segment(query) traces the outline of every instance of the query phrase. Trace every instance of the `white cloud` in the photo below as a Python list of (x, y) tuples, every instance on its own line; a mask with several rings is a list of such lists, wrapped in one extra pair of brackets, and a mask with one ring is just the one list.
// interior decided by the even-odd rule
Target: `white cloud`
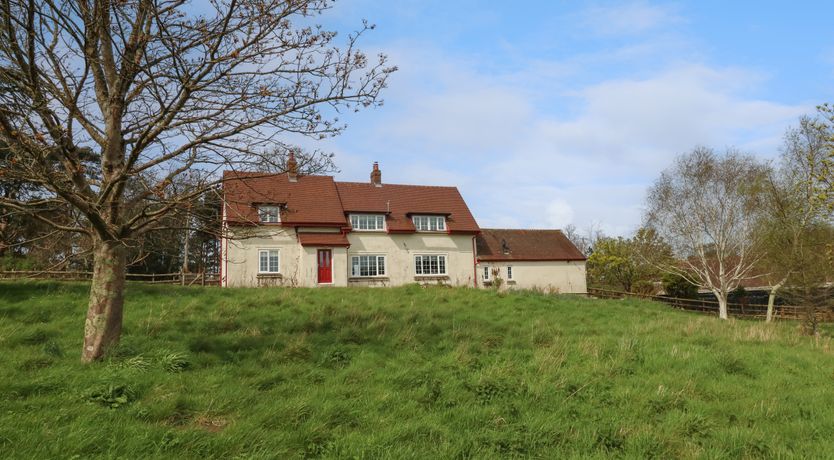
[(682, 19), (671, 6), (652, 5), (645, 1), (634, 1), (610, 5), (590, 7), (580, 13), (580, 23), (585, 26), (585, 31), (589, 30), (600, 35), (630, 35), (642, 33), (659, 28), (666, 27), (680, 23)]
[(662, 152), (675, 154), (688, 149), (697, 144), (745, 143), (757, 140), (776, 129), (780, 131), (806, 108), (790, 106), (744, 97), (742, 89), (758, 80), (758, 76), (732, 69), (715, 69), (693, 65), (674, 68), (648, 78), (611, 80), (582, 89), (577, 95), (584, 101), (585, 110), (573, 120), (543, 119), (539, 124), (539, 131), (543, 139), (555, 149), (572, 157), (589, 154), (611, 160), (627, 154), (627, 161), (638, 167), (651, 169)]
[[(511, 141), (513, 133), (522, 128), (512, 124), (530, 119), (533, 115), (529, 102), (517, 94), (514, 90), (496, 85), (479, 86), (477, 81), (472, 84), (435, 94), (428, 94), (414, 101), (410, 108), (411, 113), (407, 123), (395, 123), (390, 128), (390, 135), (408, 138), (426, 137), (424, 141), (432, 144), (458, 148), (488, 149), (497, 145), (504, 145)], [(430, 134), (424, 130), (428, 125), (432, 128)], [(473, 131), (479, 132), (479, 136), (472, 136)]]
[(545, 209), (545, 216), (548, 227), (563, 228), (573, 221), (574, 212), (572, 207), (567, 201), (561, 198), (556, 198), (549, 203)]
[[(532, 62), (530, 68), (509, 75), (479, 72), (474, 65), (436, 52), (406, 49), (393, 53), (402, 70), (386, 95), (388, 104), (358, 131), (349, 130), (346, 136), (352, 147), (349, 164), (361, 166), (373, 160), (381, 161), (385, 179), (390, 182), (458, 185), (480, 224), (485, 227), (563, 227), (571, 222), (582, 229), (597, 222), (607, 234), (627, 234), (639, 226), (645, 190), (674, 157), (699, 145), (725, 146), (734, 145), (773, 156), (784, 129), (809, 107), (773, 103), (750, 95), (764, 77), (746, 70), (694, 64), (670, 64), (662, 71), (639, 78), (613, 78), (597, 83), (567, 88), (565, 81), (541, 79), (542, 61)], [(540, 95), (547, 94), (550, 105), (541, 103)], [(560, 110), (561, 105), (573, 107), (570, 111)], [(366, 180), (364, 167), (358, 180)], [(558, 61), (551, 68), (561, 68)]]

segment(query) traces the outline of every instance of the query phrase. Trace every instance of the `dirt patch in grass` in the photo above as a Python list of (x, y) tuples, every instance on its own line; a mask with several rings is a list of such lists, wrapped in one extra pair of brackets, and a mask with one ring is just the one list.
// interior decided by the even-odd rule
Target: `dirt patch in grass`
[(194, 426), (209, 432), (218, 433), (224, 430), (230, 423), (228, 419), (224, 417), (218, 416), (200, 415), (194, 419)]

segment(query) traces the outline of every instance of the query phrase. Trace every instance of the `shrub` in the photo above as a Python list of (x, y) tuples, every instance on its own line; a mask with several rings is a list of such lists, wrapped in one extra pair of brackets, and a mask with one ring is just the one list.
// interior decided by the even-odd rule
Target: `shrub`
[(746, 289), (742, 286), (739, 286), (731, 292), (730, 292), (728, 296), (728, 300), (733, 303), (738, 303), (742, 302), (746, 299), (747, 295)]
[(7, 254), (0, 258), (0, 270), (7, 271), (25, 271), (34, 270), (36, 266), (34, 261), (26, 257), (16, 256), (11, 254)]
[(676, 298), (687, 299), (692, 299), (697, 298), (698, 291), (698, 287), (692, 284), (680, 275), (672, 274), (665, 274), (662, 281), (664, 290), (667, 296)]
[(492, 277), (491, 286), (496, 290), (500, 290), (503, 284), (504, 284), (504, 280), (500, 276), (500, 269), (496, 267), (491, 270), (493, 279)]
[(646, 280), (640, 280), (635, 282), (632, 286), (632, 292), (639, 295), (652, 296), (656, 295), (658, 290), (656, 286), (653, 282)]

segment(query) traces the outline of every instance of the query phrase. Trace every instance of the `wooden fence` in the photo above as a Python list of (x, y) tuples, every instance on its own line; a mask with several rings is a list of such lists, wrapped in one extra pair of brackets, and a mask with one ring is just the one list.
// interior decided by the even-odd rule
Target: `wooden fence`
[[(204, 286), (220, 286), (220, 276), (216, 273), (186, 273), (178, 272), (176, 273), (150, 274), (144, 274), (128, 273), (126, 276), (127, 281), (142, 282), (152, 284), (177, 284), (185, 286), (199, 285)], [(0, 271), (0, 279), (34, 279), (63, 280), (67, 281), (72, 280), (78, 281), (89, 280), (92, 278), (92, 272), (78, 271)]]
[[(596, 288), (588, 288), (588, 296), (603, 298), (638, 298), (662, 302), (676, 309), (717, 315), (719, 309), (718, 302), (700, 299), (683, 299), (664, 296), (648, 295)], [(134, 274), (128, 273), (126, 277), (128, 281), (155, 284), (166, 284), (188, 286), (198, 285), (203, 286), (220, 286), (220, 275), (216, 273), (188, 273), (176, 272), (159, 274)], [(69, 280), (83, 281), (92, 279), (92, 272), (78, 271), (0, 271), (0, 279), (24, 279)], [(735, 317), (757, 319), (765, 319), (768, 305), (737, 303), (728, 303), (728, 314)], [(785, 320), (806, 319), (809, 307), (777, 305), (774, 308), (774, 318)], [(828, 308), (816, 311), (817, 320), (821, 322), (834, 322), (834, 309)]]
[[(699, 299), (682, 299), (663, 296), (647, 295), (595, 288), (588, 288), (588, 295), (601, 298), (620, 298), (631, 297), (652, 300), (662, 302), (674, 308), (683, 310), (717, 315), (719, 308), (718, 302)], [(728, 314), (733, 317), (757, 319), (766, 319), (767, 305), (762, 304), (728, 303)], [(780, 305), (774, 305), (774, 319), (795, 320), (806, 318), (809, 307)], [(817, 320), (821, 322), (834, 322), (834, 310), (829, 308), (816, 311)]]

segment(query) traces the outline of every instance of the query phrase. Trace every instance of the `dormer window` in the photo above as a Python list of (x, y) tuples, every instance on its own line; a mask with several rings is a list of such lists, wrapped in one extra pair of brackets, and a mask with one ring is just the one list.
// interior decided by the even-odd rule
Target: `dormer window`
[(351, 214), (350, 217), (351, 226), (353, 231), (385, 231), (385, 216), (380, 214)]
[(271, 205), (269, 206), (259, 206), (258, 209), (259, 219), (261, 223), (280, 223), (280, 206)]
[(445, 216), (424, 216), (414, 215), (412, 220), (416, 230), (422, 232), (427, 232), (446, 231)]

